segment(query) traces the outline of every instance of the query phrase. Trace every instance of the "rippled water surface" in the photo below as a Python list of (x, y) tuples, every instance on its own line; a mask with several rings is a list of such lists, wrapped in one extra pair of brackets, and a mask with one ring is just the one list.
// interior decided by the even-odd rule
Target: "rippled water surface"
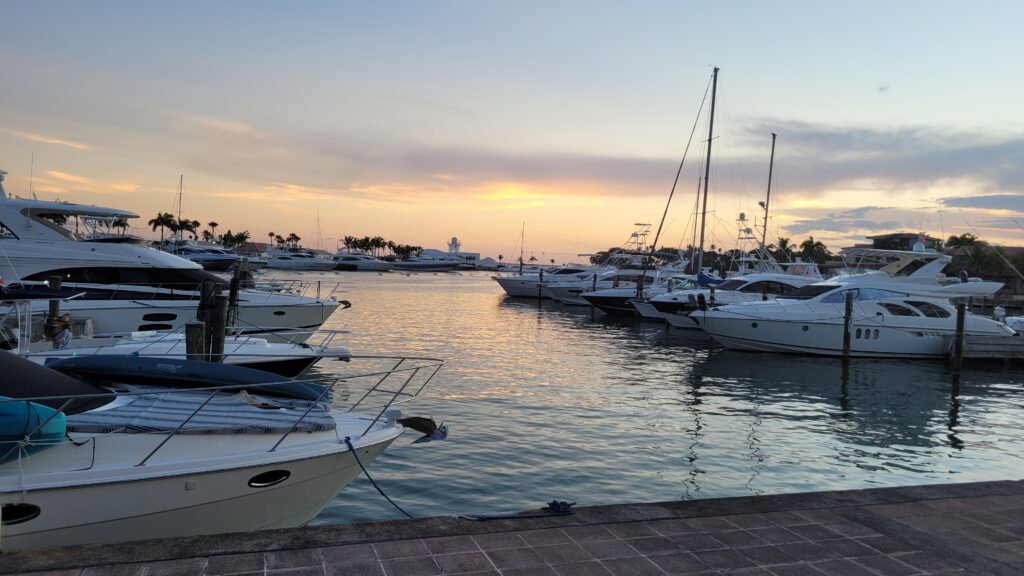
[[(392, 498), (416, 516), (534, 509), (555, 498), (585, 505), (703, 498), (818, 490), (1021, 478), (1024, 474), (1023, 378), (1015, 368), (968, 365), (956, 395), (943, 363), (854, 360), (845, 375), (839, 360), (725, 351), (702, 335), (638, 321), (607, 318), (601, 312), (544, 302), (508, 299), (487, 274), (471, 272), (458, 274), (330, 273), (302, 275), (302, 279), (343, 283), (340, 297), (352, 302), (353, 308), (335, 313), (325, 327), (350, 331), (346, 344), (356, 353), (436, 356), (448, 360), (423, 396), (402, 407), (405, 415), (433, 416), (450, 424), (448, 441), (412, 445), (418, 434), (406, 433), (369, 468), (372, 475)], [(400, 517), (361, 476), (325, 509), (315, 523), (339, 523)], [(333, 368), (328, 362), (317, 369), (328, 374)]]

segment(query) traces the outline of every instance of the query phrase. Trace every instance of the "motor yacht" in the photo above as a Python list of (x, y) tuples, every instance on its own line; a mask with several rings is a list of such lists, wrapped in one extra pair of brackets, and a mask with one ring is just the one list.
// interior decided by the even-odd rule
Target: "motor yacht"
[(649, 280), (645, 277), (645, 285), (642, 290), (638, 290), (634, 282), (632, 288), (628, 287), (609, 288), (583, 292), (578, 296), (591, 305), (600, 309), (607, 314), (622, 315), (634, 315), (638, 312), (632, 303), (634, 299), (648, 299), (656, 295), (664, 293), (669, 289), (670, 278), (679, 277), (682, 271), (688, 264), (688, 260), (680, 260), (653, 270)]
[(332, 259), (318, 257), (311, 253), (300, 249), (274, 249), (268, 249), (265, 255), (266, 259), (265, 268), (270, 269), (297, 271), (323, 271), (334, 270), (338, 264)]
[[(4, 171), (0, 171), (0, 277), (8, 283), (40, 287), (52, 277), (59, 277), (64, 285), (82, 293), (80, 297), (64, 304), (62, 311), (75, 317), (92, 319), (96, 334), (123, 334), (137, 331), (178, 329), (195, 316), (199, 285), (209, 279), (226, 289), (226, 281), (206, 271), (198, 264), (159, 250), (128, 241), (87, 240), (59, 223), (80, 217), (101, 219), (138, 218), (133, 212), (95, 206), (7, 197), (2, 185)], [(309, 331), (320, 326), (340, 306), (334, 299), (307, 296), (294, 292), (243, 289), (239, 293), (239, 328), (248, 333), (301, 329)], [(46, 311), (45, 302), (33, 303), (35, 313)]]
[(646, 303), (662, 314), (663, 319), (673, 327), (696, 329), (700, 329), (689, 314), (703, 306), (723, 305), (732, 303), (761, 301), (782, 297), (802, 286), (820, 281), (820, 277), (771, 273), (753, 273), (743, 276), (732, 277), (717, 284), (713, 289), (694, 286), (674, 290), (649, 298)]
[(492, 279), (499, 284), (509, 297), (551, 298), (550, 294), (544, 289), (545, 282), (550, 283), (585, 280), (595, 274), (599, 274), (609, 270), (609, 268), (596, 268), (580, 266), (563, 266), (549, 269), (540, 269), (535, 272), (530, 272), (504, 276), (493, 276)]
[(386, 262), (365, 254), (346, 252), (338, 252), (333, 256), (336, 263), (335, 269), (345, 271), (378, 271), (376, 272), (390, 271), (395, 265), (390, 262)]
[(581, 294), (612, 289), (632, 290), (635, 295), (637, 283), (642, 281), (644, 285), (648, 286), (653, 283), (657, 274), (655, 270), (621, 269), (612, 269), (599, 274), (595, 273), (588, 279), (546, 283), (544, 287), (545, 292), (553, 299), (568, 305), (587, 306), (593, 306), (591, 302), (583, 298)]
[[(843, 354), (845, 319), (845, 298), (852, 294), (853, 307), (850, 325), (850, 357), (941, 358), (946, 356), (956, 329), (956, 309), (947, 299), (910, 294), (852, 284), (826, 282), (805, 286), (772, 301), (719, 306), (693, 312), (690, 316), (710, 335), (726, 348), (745, 350), (836, 356)], [(964, 333), (968, 335), (1012, 337), (1016, 332), (1002, 323), (968, 313), (965, 318)]]
[(169, 246), (166, 251), (170, 253), (201, 265), (204, 270), (213, 271), (226, 271), (238, 262), (240, 257), (225, 250), (203, 247), (185, 243)]
[[(0, 370), (7, 376), (0, 384), (0, 508), (3, 520), (0, 550), (8, 550), (116, 542), (302, 526), (311, 519), (403, 432), (399, 411), (390, 407), (396, 399), (412, 399), (440, 367), (441, 361), (408, 362), (399, 369), (384, 372), (398, 395), (379, 386), (380, 369), (314, 381), (285, 380), (260, 371), (219, 364), (134, 357), (65, 359), (45, 368), (7, 352), (0, 352)], [(347, 386), (361, 378), (367, 385), (367, 396), (340, 412), (329, 394), (344, 377)]]
[(455, 270), (464, 263), (462, 260), (439, 259), (426, 257), (413, 257), (403, 260), (397, 260), (393, 262), (393, 269), (397, 271), (422, 272), (446, 272)]

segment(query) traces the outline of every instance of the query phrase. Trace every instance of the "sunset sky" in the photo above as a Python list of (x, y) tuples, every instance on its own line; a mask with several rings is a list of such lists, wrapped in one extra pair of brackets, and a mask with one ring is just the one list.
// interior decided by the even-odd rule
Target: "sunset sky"
[(690, 242), (699, 168), (706, 143), (706, 118), (696, 119), (714, 66), (721, 67), (709, 206), (709, 243), (734, 248), (737, 212), (756, 214), (767, 183), (770, 131), (778, 135), (769, 238), (817, 238), (835, 250), (881, 232), (922, 230), (937, 237), (972, 231), (993, 243), (1024, 246), (1024, 34), (1021, 2), (605, 2), (597, 1), (215, 2), (5, 1), (0, 10), (0, 162), (9, 194), (27, 195), (31, 171), (37, 197), (113, 206), (138, 212), (138, 234), (155, 212), (172, 210), (179, 174), (184, 175), (184, 216), (264, 239), (268, 232), (297, 233), (307, 245), (316, 245), (318, 221), (322, 246), (332, 250), (343, 235), (379, 235), (399, 242), (439, 248), (454, 234), (466, 250), (511, 257), (525, 223), (526, 253), (561, 260), (623, 243), (636, 221), (657, 224), (695, 121), (697, 128), (660, 244), (676, 246)]

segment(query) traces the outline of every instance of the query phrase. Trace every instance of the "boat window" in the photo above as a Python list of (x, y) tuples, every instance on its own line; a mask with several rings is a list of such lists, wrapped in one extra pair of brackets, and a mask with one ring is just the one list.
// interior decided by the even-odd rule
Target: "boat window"
[(929, 302), (911, 301), (907, 301), (906, 303), (918, 309), (924, 316), (934, 318), (950, 318), (950, 313), (940, 306)]
[(811, 299), (841, 287), (836, 284), (811, 284), (796, 289), (785, 296), (790, 299)]
[(880, 306), (889, 312), (892, 316), (917, 316), (918, 314), (912, 309), (902, 305), (891, 303), (880, 303)]
[(753, 282), (748, 284), (744, 286), (739, 289), (740, 292), (753, 293), (760, 293), (768, 289), (768, 282), (762, 282)]
[(51, 276), (61, 276), (64, 283), (119, 284), (149, 286), (159, 285), (168, 288), (191, 291), (198, 290), (200, 284), (205, 280), (212, 280), (223, 288), (227, 285), (225, 281), (210, 273), (200, 269), (117, 267), (82, 267), (51, 270), (37, 273), (25, 278), (25, 280), (44, 281)]
[(905, 297), (907, 294), (882, 289), (872, 288), (860, 288), (856, 299), (860, 301), (893, 298), (898, 298)]
[(715, 286), (715, 290), (728, 290), (726, 291), (738, 290), (742, 288), (745, 284), (747, 282), (743, 280), (731, 279), (732, 280), (727, 280), (720, 283)]
[(853, 299), (858, 301), (858, 289), (852, 289), (848, 290), (840, 290), (832, 293), (822, 298), (821, 302), (824, 303), (833, 303), (831, 304), (845, 303), (847, 293), (853, 293)]
[(0, 240), (11, 239), (18, 239), (18, 236), (11, 231), (7, 226), (0, 222)]

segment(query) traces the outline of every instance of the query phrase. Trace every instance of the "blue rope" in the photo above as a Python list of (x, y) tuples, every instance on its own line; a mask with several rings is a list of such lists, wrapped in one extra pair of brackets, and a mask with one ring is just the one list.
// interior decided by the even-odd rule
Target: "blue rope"
[(400, 512), (408, 518), (412, 519), (415, 518), (403, 509), (389, 497), (384, 492), (377, 484), (370, 475), (360, 460), (356, 450), (352, 444), (349, 437), (345, 437), (344, 441), (352, 453), (357, 463), (367, 478), (380, 494)]

